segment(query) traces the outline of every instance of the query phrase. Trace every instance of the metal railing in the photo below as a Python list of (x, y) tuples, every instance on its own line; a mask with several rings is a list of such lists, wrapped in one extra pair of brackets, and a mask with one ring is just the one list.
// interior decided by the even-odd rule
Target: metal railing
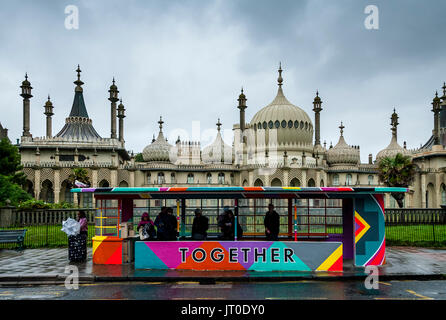
[[(9, 226), (1, 228), (2, 230), (27, 229), (24, 244), (25, 248), (50, 247), (68, 246), (68, 236), (61, 230), (63, 221), (69, 218), (76, 219), (78, 212), (81, 210), (85, 211), (88, 223), (88, 230), (87, 245), (92, 246), (92, 241), (91, 239), (94, 235), (94, 214), (96, 209), (86, 208), (81, 208), (77, 209), (46, 209), (24, 210), (23, 211), (13, 210), (13, 221)], [(0, 244), (0, 248), (15, 248), (16, 244), (12, 243)]]

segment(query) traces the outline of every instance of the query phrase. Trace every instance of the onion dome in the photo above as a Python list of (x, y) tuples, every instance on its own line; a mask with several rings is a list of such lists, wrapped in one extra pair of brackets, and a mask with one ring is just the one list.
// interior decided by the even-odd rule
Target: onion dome
[(28, 77), (26, 72), (25, 76), (25, 80), (23, 82), (22, 80), (22, 85), (25, 86), (29, 86), (32, 84), (28, 81)]
[(205, 163), (214, 163), (218, 164), (225, 163), (232, 163), (234, 158), (233, 156), (232, 147), (226, 144), (222, 138), (220, 130), (221, 124), (219, 118), (217, 124), (217, 130), (218, 130), (216, 138), (213, 143), (203, 149), (202, 154), (202, 161)]
[(360, 163), (360, 152), (359, 147), (353, 147), (348, 145), (345, 140), (343, 136), (343, 129), (345, 128), (341, 121), (340, 132), (340, 137), (338, 143), (333, 147), (328, 150), (326, 154), (327, 160), (328, 165), (336, 165), (340, 164), (349, 165), (356, 165)]
[(377, 153), (376, 160), (379, 162), (382, 158), (387, 157), (393, 157), (397, 155), (399, 153), (403, 154), (405, 156), (411, 156), (411, 152), (408, 150), (400, 146), (397, 141), (397, 130), (398, 120), (398, 116), (394, 108), (394, 111), (391, 117), (392, 134), (392, 138), (390, 143), (386, 148)]
[[(251, 127), (255, 130), (266, 130), (265, 135), (265, 144), (287, 145), (290, 151), (293, 145), (302, 147), (294, 149), (308, 150), (312, 150), (313, 126), (311, 119), (305, 111), (289, 102), (285, 96), (282, 89), (283, 78), (281, 74), (282, 70), (280, 65), (278, 72), (279, 72), (278, 83), (279, 88), (276, 96), (271, 103), (257, 112), (251, 120)], [(270, 130), (277, 129), (277, 141), (270, 141)]]
[(157, 139), (153, 141), (150, 145), (146, 146), (143, 151), (142, 154), (144, 161), (170, 162), (170, 154), (172, 150), (173, 146), (169, 144), (163, 134), (162, 129), (163, 122), (161, 116), (159, 122), (158, 120), (160, 130)]

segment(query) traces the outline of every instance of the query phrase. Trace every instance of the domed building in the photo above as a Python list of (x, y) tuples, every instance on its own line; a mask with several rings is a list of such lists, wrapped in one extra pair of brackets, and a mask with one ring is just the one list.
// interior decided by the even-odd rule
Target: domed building
[[(312, 103), (313, 118), (302, 101), (293, 105), (284, 94), (281, 64), (278, 70), (277, 92), (271, 102), (264, 107), (256, 106), (251, 120), (246, 121), (247, 97), (242, 88), (238, 98), (239, 122), (233, 125), (234, 139), (231, 146), (225, 142), (221, 134), (222, 124), (218, 118), (216, 136), (212, 143), (202, 149), (200, 141), (183, 141), (179, 138), (171, 145), (164, 135), (163, 128), (164, 122), (160, 116), (158, 136), (135, 157), (125, 149), (124, 132), (124, 105), (117, 106), (119, 92), (114, 80), (109, 90), (110, 112), (110, 138), (102, 138), (95, 129), (87, 111), (78, 67), (73, 105), (64, 125), (57, 135), (52, 136), (53, 102), (48, 99), (44, 106), (47, 128), (45, 137), (32, 137), (29, 118), (30, 112), (31, 84), (27, 76), (21, 84), (23, 103), (23, 131), (19, 147), (22, 162), (27, 179), (26, 190), (38, 199), (50, 202), (77, 201), (69, 191), (67, 180), (72, 168), (83, 167), (87, 170), (93, 187), (204, 186), (287, 186), (304, 187), (347, 186), (355, 187), (382, 186), (378, 179), (378, 163), (382, 158), (400, 153), (411, 156), (417, 168), (417, 174), (404, 203), (405, 207), (438, 207), (446, 202), (446, 168), (443, 163), (446, 158), (446, 85), (443, 86), (443, 96), (436, 95), (432, 102), (432, 110), (434, 114), (434, 129), (431, 136), (420, 149), (408, 150), (397, 143), (398, 116), (395, 109), (391, 117), (392, 137), (390, 144), (378, 153), (375, 161), (370, 153), (367, 163), (361, 163), (360, 146), (348, 146), (341, 121), (339, 141), (334, 147), (326, 148), (326, 144), (321, 145), (321, 133), (320, 120), (323, 103), (318, 91)], [(392, 207), (396, 205), (390, 196), (386, 194), (385, 207)], [(92, 205), (92, 199), (83, 198), (81, 204)], [(117, 119), (119, 119), (119, 136), (117, 132)]]
[(290, 103), (284, 95), (282, 87), (283, 83), (282, 70), (279, 66), (278, 90), (277, 94), (273, 101), (265, 107), (259, 110), (253, 117), (250, 123), (250, 127), (256, 131), (256, 148), (258, 152), (264, 152), (274, 148), (278, 152), (282, 153), (286, 150), (290, 156), (301, 156), (303, 152), (311, 153), (313, 150), (313, 125), (311, 120), (307, 113), (301, 108)]

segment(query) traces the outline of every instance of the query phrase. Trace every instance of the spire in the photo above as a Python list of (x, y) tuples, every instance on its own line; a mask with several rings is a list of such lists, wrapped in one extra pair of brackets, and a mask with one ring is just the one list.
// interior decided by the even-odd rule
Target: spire
[(218, 118), (218, 122), (216, 123), (218, 132), (220, 132), (221, 128), (220, 128), (222, 124), (220, 121), (220, 118)]
[(75, 92), (82, 92), (83, 90), (81, 86), (85, 83), (80, 80), (80, 76), (81, 70), (79, 64), (78, 65), (78, 66), (76, 70), (77, 74), (77, 80), (72, 83), (76, 84)]
[(243, 86), (241, 89), (241, 92), (238, 99), (237, 100), (239, 103), (238, 108), (241, 109), (243, 108), (244, 110), (247, 106), (246, 107), (246, 102), (247, 100), (245, 94), (244, 96)]
[(279, 62), (279, 67), (278, 71), (279, 75), (278, 80), (278, 85), (280, 89), (283, 83), (282, 72), (283, 71), (281, 67), (281, 62)]
[(69, 116), (72, 117), (80, 117), (87, 118), (89, 117), (86, 108), (83, 96), (83, 90), (81, 86), (84, 84), (80, 79), (80, 73), (81, 71), (79, 65), (78, 66), (76, 70), (77, 74), (77, 80), (73, 82), (76, 84), (75, 92), (75, 95), (71, 111)]
[(158, 121), (160, 130), (160, 132), (162, 132), (162, 128), (164, 121), (162, 121), (162, 117), (160, 115), (160, 120)]
[(341, 137), (343, 137), (343, 129), (346, 127), (342, 125), (344, 124), (343, 123), (341, 120), (341, 125), (339, 126), (340, 130)]
[(396, 140), (397, 138), (397, 127), (399, 123), (398, 122), (398, 118), (399, 118), (397, 113), (396, 112), (395, 108), (394, 107), (393, 113), (391, 117), (392, 135)]

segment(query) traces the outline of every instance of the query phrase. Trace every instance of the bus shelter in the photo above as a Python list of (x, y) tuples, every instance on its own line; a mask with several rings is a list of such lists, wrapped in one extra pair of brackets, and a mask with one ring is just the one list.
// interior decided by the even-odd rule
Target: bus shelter
[[(93, 264), (115, 264), (134, 263), (135, 269), (219, 270), (280, 271), (342, 271), (344, 260), (352, 260), (356, 266), (385, 265), (385, 244), (384, 193), (407, 192), (407, 188), (321, 187), (197, 187), (117, 188), (80, 188), (70, 190), (84, 195), (93, 193), (97, 209), (95, 219), (95, 235), (93, 239)], [(134, 225), (138, 223), (142, 212), (148, 212), (154, 220), (161, 206), (172, 206), (177, 219), (177, 241), (142, 241), (135, 233)], [(217, 216), (223, 212), (223, 208), (230, 208), (244, 230), (242, 239), (238, 238), (235, 230), (235, 241), (223, 241), (218, 236)], [(193, 242), (189, 236), (195, 208), (201, 208), (210, 219), (211, 231), (207, 240)], [(268, 203), (273, 203), (280, 216), (280, 235), (278, 241), (265, 241), (263, 220)]]

